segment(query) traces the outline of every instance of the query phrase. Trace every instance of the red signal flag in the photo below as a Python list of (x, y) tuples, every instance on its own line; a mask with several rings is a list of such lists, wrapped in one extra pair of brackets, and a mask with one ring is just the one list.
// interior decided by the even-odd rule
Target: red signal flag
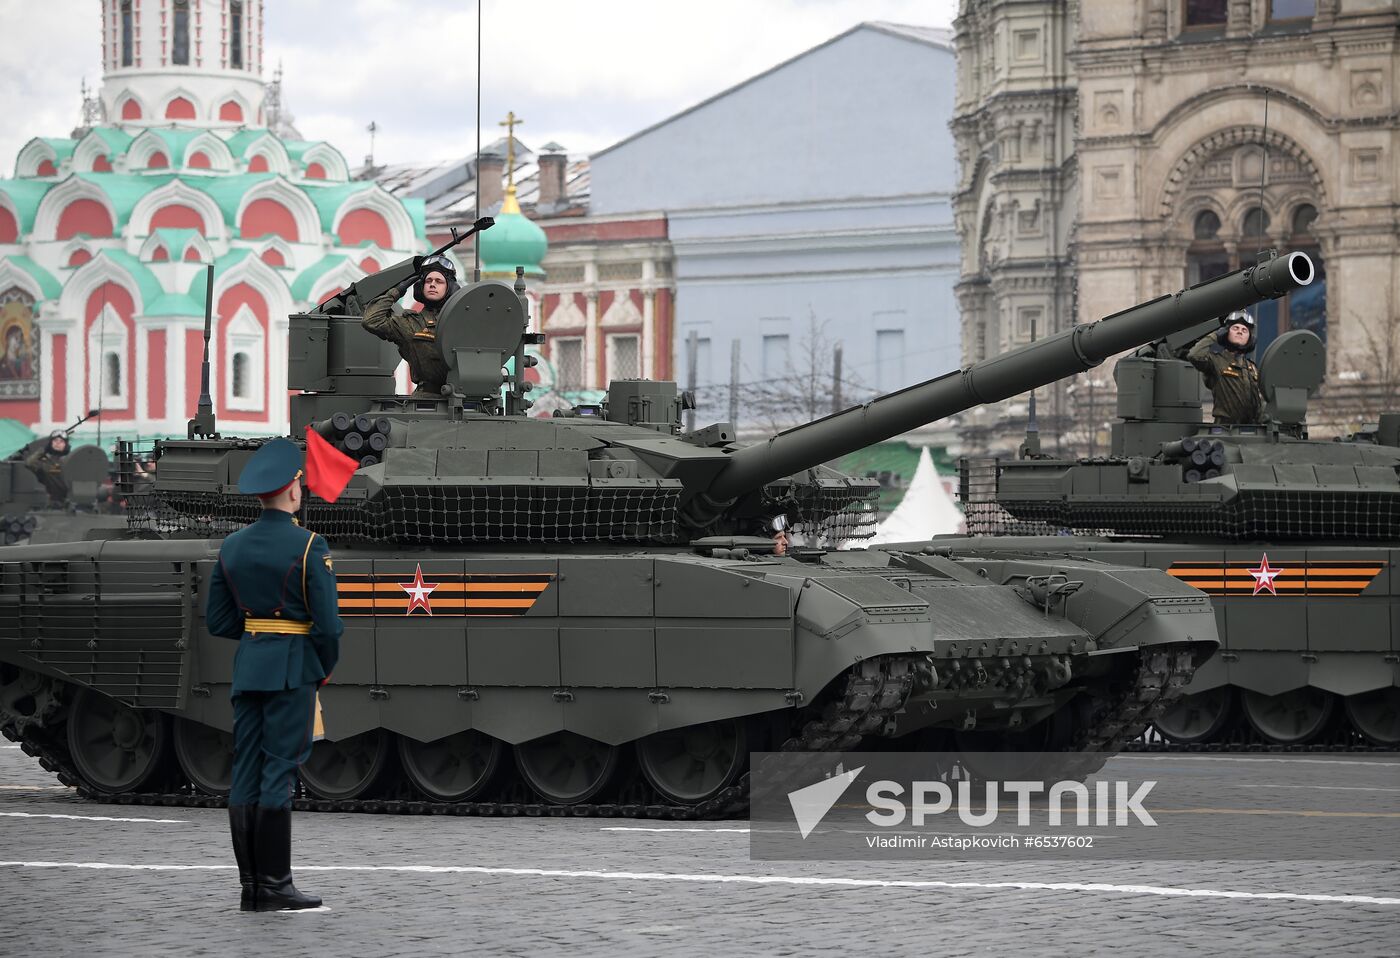
[(335, 502), (346, 486), (359, 465), (358, 461), (340, 452), (309, 426), (306, 429), (306, 463), (307, 485), (309, 490), (328, 502)]

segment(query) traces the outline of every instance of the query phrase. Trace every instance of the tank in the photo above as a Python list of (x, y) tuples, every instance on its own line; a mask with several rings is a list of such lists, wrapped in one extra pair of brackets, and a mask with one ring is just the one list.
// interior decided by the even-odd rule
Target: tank
[(1199, 373), (1182, 357), (1193, 341), (1216, 326), (1208, 323), (1144, 347), (1117, 363), (1118, 408), (1108, 457), (1067, 461), (1040, 454), (1032, 440), (1014, 460), (964, 460), (961, 481), (971, 541), (947, 544), (954, 556), (1004, 549), (1018, 555), (1087, 555), (1160, 570), (1211, 595), (1223, 643), (1218, 654), (1197, 671), (1185, 695), (1155, 720), (1162, 739), (1179, 747), (1238, 746), (1397, 747), (1400, 733), (1400, 411), (1387, 413), (1357, 434), (1331, 442), (1309, 438), (1305, 414), (1326, 370), (1325, 347), (1312, 331), (1289, 331), (1270, 344), (1259, 360), (1267, 414), (1258, 426), (1204, 423), (1201, 403), (1209, 398)]
[[(618, 814), (681, 818), (732, 816), (747, 808), (749, 755), (754, 751), (851, 749), (895, 742), (910, 748), (1040, 747), (1079, 752), (1078, 771), (1091, 772), (1172, 702), (1219, 641), (1208, 597), (1166, 572), (1084, 557), (946, 555), (927, 543), (894, 552), (838, 549), (871, 534), (877, 484), (832, 472), (822, 462), (915, 426), (1052, 381), (1227, 310), (1286, 293), (1311, 277), (1311, 262), (1296, 252), (745, 446), (727, 423), (682, 431), (688, 397), (669, 382), (614, 381), (604, 403), (541, 419), (528, 416), (528, 318), (522, 283), (478, 282), (455, 292), (440, 313), (439, 339), (452, 374), (444, 397), (394, 395), (395, 351), (359, 328), (362, 305), (415, 272), (410, 260), (366, 278), (312, 312), (289, 319), (292, 437), (311, 428), (363, 458), (341, 499), (308, 503), (303, 522), (332, 541), (345, 635), (333, 682), (320, 692), (325, 734), (301, 769), (301, 807), (326, 810), (428, 810), (486, 814)], [(153, 489), (126, 489), (132, 534), (148, 538), (0, 550), (0, 725), (81, 794), (126, 802), (215, 803), (228, 791), (232, 719), (229, 688), (235, 643), (207, 634), (203, 588), (223, 535), (256, 517), (258, 502), (235, 493), (239, 471), (263, 440), (222, 438), (204, 409), (185, 440), (160, 442)], [(771, 528), (780, 516), (801, 544), (778, 556)]]
[[(59, 542), (81, 540), (93, 535), (116, 534), (127, 526), (120, 514), (120, 503), (110, 501), (112, 462), (99, 446), (86, 445), (73, 448), (64, 458), (59, 474), (45, 483), (26, 461), (30, 455), (42, 451), (50, 438), (46, 436), (35, 439), (0, 462), (0, 543), (7, 545), (32, 542)], [(79, 426), (100, 414), (98, 410), (91, 410), (63, 433), (69, 436)]]

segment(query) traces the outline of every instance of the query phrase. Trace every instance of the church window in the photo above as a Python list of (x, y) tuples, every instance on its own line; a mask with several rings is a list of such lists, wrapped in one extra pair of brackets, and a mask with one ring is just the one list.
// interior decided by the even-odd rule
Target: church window
[(186, 249), (183, 258), (185, 262), (202, 262), (201, 254), (195, 245), (191, 244)]
[(246, 399), (249, 394), (248, 374), (250, 361), (247, 352), (239, 352), (234, 354), (232, 362), (232, 380), (231, 389), (233, 398)]
[(196, 112), (193, 103), (184, 97), (175, 97), (166, 107), (165, 115), (166, 119), (183, 119), (192, 120), (196, 118)]
[(18, 238), (18, 226), (16, 218), (10, 210), (0, 207), (0, 243), (14, 243)]
[(175, 65), (188, 65), (190, 61), (189, 54), (189, 0), (174, 0), (172, 53), (171, 62)]
[(102, 372), (102, 399), (116, 399), (121, 397), (121, 359), (118, 353), (109, 350), (103, 355)]
[(230, 67), (234, 69), (243, 69), (243, 3), (239, 0), (233, 0), (230, 6), (230, 28), (229, 53)]
[(1223, 27), (1227, 21), (1227, 12), (1228, 0), (1185, 0), (1184, 6), (1185, 18), (1185, 25), (1188, 29), (1195, 28), (1202, 28)]
[(211, 169), (211, 162), (209, 156), (202, 151), (196, 151), (190, 157), (187, 164), (190, 169)]
[(305, 176), (308, 179), (326, 179), (326, 171), (322, 164), (316, 162), (312, 162), (306, 167)]
[(169, 164), (167, 156), (161, 151), (153, 152), (147, 162), (147, 169), (159, 169), (168, 168)]
[(136, 100), (129, 98), (123, 102), (121, 110), (121, 120), (139, 120), (143, 117), (141, 106)]
[(1230, 271), (1231, 265), (1229, 254), (1219, 236), (1222, 225), (1219, 215), (1212, 210), (1206, 209), (1197, 214), (1193, 223), (1193, 239), (1187, 250), (1187, 284), (1191, 285), (1211, 279)]
[(259, 172), (269, 172), (269, 166), (266, 156), (262, 154), (257, 154), (249, 161), (248, 168), (248, 172), (252, 173)]
[(267, 265), (275, 267), (285, 267), (287, 263), (281, 251), (274, 247), (270, 247), (261, 252), (261, 258)]
[(1210, 210), (1205, 210), (1197, 215), (1194, 225), (1194, 238), (1198, 240), (1213, 240), (1217, 238), (1221, 226), (1221, 222), (1217, 214)]
[(149, 228), (153, 230), (162, 228), (181, 229), (193, 229), (203, 233), (205, 226), (203, 218), (197, 210), (182, 204), (172, 204), (160, 208), (152, 215)]
[(609, 351), (608, 366), (609, 379), (636, 379), (641, 377), (640, 348), (640, 338), (635, 335), (616, 335), (608, 337), (608, 347)]
[(1258, 207), (1253, 207), (1245, 215), (1242, 222), (1242, 235), (1247, 238), (1263, 238), (1270, 224), (1270, 219), (1266, 211)]
[(60, 215), (54, 239), (59, 240), (67, 240), (81, 234), (91, 237), (111, 237), (113, 231), (112, 218), (106, 207), (95, 199), (81, 198), (70, 203)]
[(378, 272), (382, 268), (376, 259), (371, 257), (366, 257), (360, 261), (360, 268), (367, 274), (373, 274)]
[(127, 353), (127, 328), (117, 312), (109, 306), (95, 318), (88, 331), (89, 383), (88, 387), (90, 408), (127, 409), (128, 397), (124, 358)]
[(584, 380), (583, 340), (579, 338), (562, 338), (552, 341), (551, 348), (554, 356), (557, 382), (557, 387), (562, 390), (573, 390), (582, 389)]
[(80, 248), (73, 251), (69, 258), (67, 265), (70, 268), (75, 268), (89, 262), (92, 258), (91, 253), (85, 249)]
[(299, 242), (297, 223), (290, 210), (276, 200), (261, 198), (251, 202), (245, 210), (240, 221), (240, 236), (245, 239), (252, 239), (270, 234), (277, 235), (290, 242)]
[(232, 100), (224, 102), (220, 107), (219, 114), (220, 121), (242, 123), (244, 120), (244, 114), (240, 104)]
[(1270, 0), (1269, 7), (1269, 17), (1270, 21), (1289, 20), (1305, 20), (1313, 18), (1316, 13), (1316, 0)]
[(121, 66), (128, 67), (133, 66), (133, 23), (132, 4), (131, 0), (122, 0), (120, 13), (121, 21)]
[(365, 209), (355, 209), (346, 214), (342, 219), (338, 228), (338, 236), (341, 246), (358, 246), (366, 242), (372, 242), (385, 249), (394, 247), (389, 226), (383, 215), (373, 210)]
[(57, 169), (53, 161), (49, 159), (45, 159), (38, 164), (36, 172), (36, 176), (57, 176)]
[(263, 361), (265, 346), (263, 329), (250, 309), (243, 305), (226, 328), (227, 359), (224, 368), (225, 404), (229, 409), (259, 411), (263, 409)]
[(165, 262), (169, 261), (169, 253), (164, 245), (155, 247), (152, 253), (152, 262)]
[(100, 154), (93, 160), (92, 169), (93, 172), (112, 172), (112, 167), (109, 158), (105, 155)]
[(1313, 225), (1318, 215), (1315, 206), (1308, 204), (1302, 204), (1294, 212), (1292, 222), (1292, 232), (1295, 237), (1311, 234)]

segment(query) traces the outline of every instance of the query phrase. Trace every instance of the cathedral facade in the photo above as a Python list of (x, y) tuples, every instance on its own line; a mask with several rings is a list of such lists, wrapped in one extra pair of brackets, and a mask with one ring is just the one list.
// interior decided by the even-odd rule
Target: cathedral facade
[[(1316, 424), (1340, 429), (1367, 415), (1365, 396), (1393, 389), (1400, 353), (1395, 315), (1400, 296), (1400, 125), (1394, 86), (1400, 64), (1400, 13), (1394, 3), (1375, 0), (1049, 0), (964, 0), (955, 25), (959, 80), (954, 130), (961, 170), (956, 212), (962, 255), (959, 295), (965, 361), (975, 361), (1028, 341), (1032, 332), (1050, 333), (1252, 263), (1262, 248), (1300, 249), (1322, 266), (1322, 281), (1283, 302), (1264, 304), (1258, 311), (1260, 349), (1286, 329), (1312, 329), (1329, 344), (1329, 380)], [(1111, 418), (1109, 370), (1096, 370), (1046, 393), (1051, 419), (1082, 453), (1102, 450), (1102, 421)], [(996, 450), (1012, 446), (1022, 408), (1014, 404), (984, 414), (971, 444)]]
[(301, 138), (278, 107), (277, 87), (262, 80), (262, 1), (253, 0), (102, 0), (102, 79), (101, 92), (85, 105), (84, 125), (66, 137), (35, 137), (19, 151), (13, 178), (0, 180), (0, 390), (0, 418), (17, 419), (39, 432), (60, 427), (98, 408), (104, 437), (151, 438), (182, 434), (199, 396), (208, 263), (214, 266), (211, 393), (223, 433), (256, 435), (286, 431), (288, 419), (286, 379), (287, 316), (320, 302), (357, 278), (422, 250), (426, 242), (422, 201), (398, 200), (374, 183), (350, 181), (345, 158), (333, 145)]

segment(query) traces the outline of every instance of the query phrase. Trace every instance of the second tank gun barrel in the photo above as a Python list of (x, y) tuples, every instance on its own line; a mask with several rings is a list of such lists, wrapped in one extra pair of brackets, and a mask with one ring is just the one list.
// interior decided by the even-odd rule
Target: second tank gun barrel
[(714, 502), (728, 501), (764, 485), (899, 434), (977, 406), (994, 403), (1094, 367), (1109, 358), (1209, 320), (1284, 294), (1312, 282), (1316, 270), (1305, 253), (1292, 252), (1124, 310), (1097, 322), (1080, 325), (968, 367), (777, 434), (766, 441), (735, 450), (705, 493)]

